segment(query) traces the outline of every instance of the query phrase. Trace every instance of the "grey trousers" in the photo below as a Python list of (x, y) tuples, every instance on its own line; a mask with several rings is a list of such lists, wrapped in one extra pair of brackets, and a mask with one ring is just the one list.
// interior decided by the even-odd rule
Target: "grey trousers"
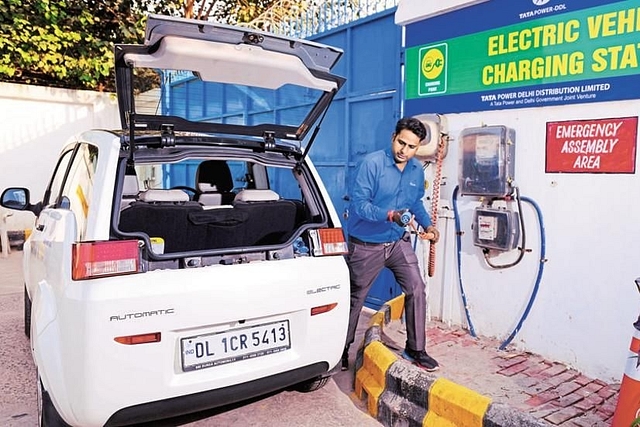
[(349, 253), (347, 257), (350, 273), (350, 284), (351, 292), (349, 325), (346, 342), (346, 347), (354, 342), (359, 317), (366, 297), (372, 284), (384, 267), (389, 268), (393, 273), (405, 296), (405, 312), (407, 335), (406, 347), (413, 350), (425, 350), (426, 338), (426, 286), (421, 274), (417, 257), (413, 249), (409, 238), (405, 237), (396, 242), (383, 245), (365, 245), (349, 241)]

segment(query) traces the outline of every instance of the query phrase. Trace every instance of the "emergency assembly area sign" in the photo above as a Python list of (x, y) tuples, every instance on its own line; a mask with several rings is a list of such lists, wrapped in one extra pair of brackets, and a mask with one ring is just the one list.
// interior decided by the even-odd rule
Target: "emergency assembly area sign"
[(553, 122), (547, 123), (546, 147), (546, 173), (635, 173), (637, 131), (638, 117), (632, 117), (622, 118)]
[(546, 106), (640, 98), (640, 0), (493, 0), (407, 25), (407, 48), (405, 54), (405, 91), (407, 114), (417, 114), (428, 111), (443, 113)]

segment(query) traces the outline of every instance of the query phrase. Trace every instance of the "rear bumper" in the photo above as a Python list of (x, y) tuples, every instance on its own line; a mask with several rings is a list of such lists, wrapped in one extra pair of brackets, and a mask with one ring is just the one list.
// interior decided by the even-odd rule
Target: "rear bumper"
[[(57, 307), (55, 320), (36, 316), (34, 326), (43, 325), (43, 330), (33, 336), (35, 358), (44, 384), (61, 416), (69, 423), (86, 426), (123, 425), (176, 416), (217, 407), (274, 391), (311, 378), (329, 375), (328, 371), (339, 361), (344, 345), (349, 310), (348, 273), (341, 263), (313, 260), (317, 268), (308, 268), (309, 260), (301, 258), (295, 260), (181, 270), (157, 270), (143, 274), (111, 277), (68, 283), (61, 294), (36, 293), (34, 307)], [(244, 329), (282, 320), (290, 320), (291, 349), (200, 369), (184, 371), (182, 339)], [(136, 345), (123, 345), (115, 338), (161, 333), (161, 341)], [(310, 316), (310, 308), (338, 302), (332, 311)], [(311, 292), (328, 284), (334, 285), (329, 291)], [(302, 276), (302, 270), (315, 272), (308, 278)], [(291, 273), (283, 276), (282, 269)]]
[(120, 410), (113, 414), (106, 423), (104, 427), (115, 427), (154, 421), (188, 414), (220, 407), (249, 399), (288, 387), (311, 378), (328, 375), (329, 367), (327, 363), (321, 362), (311, 365), (245, 383), (199, 393), (131, 406)]

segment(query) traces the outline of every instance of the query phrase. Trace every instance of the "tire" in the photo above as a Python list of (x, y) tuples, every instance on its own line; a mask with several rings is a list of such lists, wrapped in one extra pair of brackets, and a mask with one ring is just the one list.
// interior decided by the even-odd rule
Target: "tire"
[(24, 332), (26, 337), (30, 339), (31, 319), (32, 303), (30, 299), (25, 284), (24, 291)]
[(316, 391), (320, 389), (326, 385), (330, 377), (316, 377), (309, 380), (296, 384), (294, 387), (295, 390), (302, 393), (307, 393)]
[(38, 383), (37, 401), (38, 417), (38, 427), (71, 427), (61, 417), (54, 406), (47, 391), (43, 387), (39, 374), (37, 377)]

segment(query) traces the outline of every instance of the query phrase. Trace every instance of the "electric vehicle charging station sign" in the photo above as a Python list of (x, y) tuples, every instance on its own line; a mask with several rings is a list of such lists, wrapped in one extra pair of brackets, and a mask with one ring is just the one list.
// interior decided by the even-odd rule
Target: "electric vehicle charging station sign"
[(637, 42), (640, 36), (640, 0), (548, 0), (493, 0), (409, 24), (406, 28), (405, 77), (406, 113), (413, 116), (427, 110), (449, 113), (575, 104), (640, 98), (640, 46)]
[(589, 120), (583, 120), (548, 122), (546, 132), (546, 173), (635, 173), (638, 117), (626, 117)]

